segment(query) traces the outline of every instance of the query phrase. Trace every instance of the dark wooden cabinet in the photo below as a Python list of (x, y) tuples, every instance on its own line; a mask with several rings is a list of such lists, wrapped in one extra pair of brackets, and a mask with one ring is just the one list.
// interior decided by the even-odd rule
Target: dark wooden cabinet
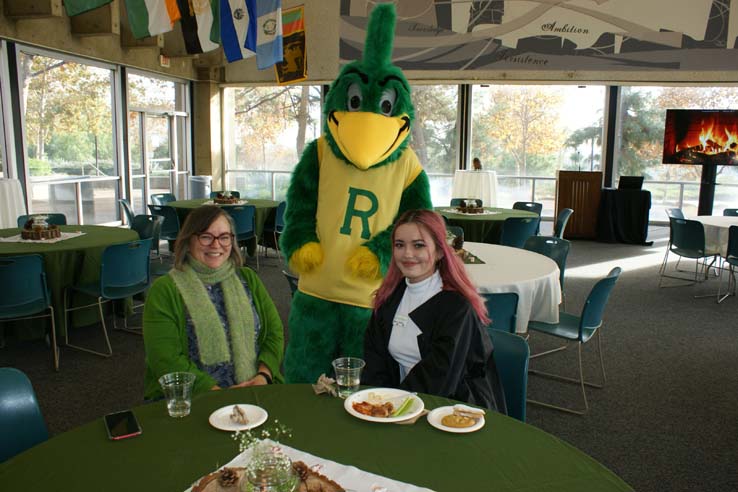
[(556, 190), (556, 217), (562, 208), (570, 208), (574, 210), (565, 230), (565, 238), (586, 239), (595, 239), (597, 234), (597, 222), (602, 184), (602, 172), (598, 171), (593, 172), (575, 171), (558, 171)]

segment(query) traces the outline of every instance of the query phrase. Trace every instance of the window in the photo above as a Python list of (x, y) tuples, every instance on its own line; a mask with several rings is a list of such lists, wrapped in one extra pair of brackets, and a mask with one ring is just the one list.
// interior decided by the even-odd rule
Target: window
[(113, 80), (114, 72), (113, 68), (56, 56), (25, 48), (18, 48), (19, 85), (22, 89), (23, 133), (25, 145), (26, 171), (29, 180), (30, 212), (65, 212), (69, 223), (104, 223), (119, 221), (119, 209), (117, 205), (119, 182), (113, 125)]
[(550, 217), (554, 215), (556, 171), (561, 170), (599, 170), (601, 166), (601, 149), (605, 92), (605, 86), (551, 86), (475, 85), (472, 89), (471, 154), (480, 158), (484, 169), (495, 170), (498, 176), (498, 207), (511, 207), (515, 201), (533, 200), (543, 204), (543, 215)]
[(180, 81), (165, 79), (130, 71), (127, 75), (128, 119), (128, 149), (130, 169), (129, 179), (131, 204), (137, 213), (148, 213), (147, 206), (151, 194), (170, 193), (181, 199), (188, 198), (188, 182), (190, 167), (188, 88), (188, 84)]
[(432, 202), (438, 206), (450, 203), (453, 173), (457, 167), (459, 142), (458, 121), (458, 109), (459, 86), (451, 85), (417, 86), (412, 86), (412, 99), (415, 111), (415, 119), (412, 129), (410, 145), (417, 155), (430, 180)]
[[(665, 208), (681, 207), (686, 215), (697, 215), (702, 166), (662, 164), (663, 141), (666, 109), (738, 109), (738, 88), (730, 87), (641, 87), (631, 86), (622, 88), (620, 100), (618, 132), (615, 144), (615, 162), (614, 175), (643, 175), (652, 194), (652, 209), (651, 220), (666, 221)], [(738, 171), (737, 167), (719, 166), (717, 170), (717, 181), (719, 185), (715, 190), (714, 209), (718, 215), (723, 208), (734, 206), (738, 195)]]
[(237, 190), (245, 197), (281, 200), (285, 198), (292, 170), (299, 160), (306, 144), (320, 136), (321, 130), (321, 86), (291, 86), (287, 87), (248, 87), (224, 89), (224, 119), (223, 128), (226, 189)]

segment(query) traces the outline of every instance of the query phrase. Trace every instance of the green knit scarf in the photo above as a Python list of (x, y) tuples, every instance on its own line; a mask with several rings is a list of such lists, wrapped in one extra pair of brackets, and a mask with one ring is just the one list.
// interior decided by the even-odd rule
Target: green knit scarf
[(233, 353), (236, 379), (240, 383), (250, 379), (256, 375), (256, 358), (254, 338), (255, 324), (251, 304), (232, 261), (227, 261), (217, 269), (210, 268), (188, 255), (182, 270), (172, 269), (170, 274), (183, 299), (195, 329), (201, 362), (208, 366), (219, 363), (232, 361), (230, 355), (223, 325), (204, 285), (220, 283), (224, 296), (228, 324), (230, 331), (230, 343)]

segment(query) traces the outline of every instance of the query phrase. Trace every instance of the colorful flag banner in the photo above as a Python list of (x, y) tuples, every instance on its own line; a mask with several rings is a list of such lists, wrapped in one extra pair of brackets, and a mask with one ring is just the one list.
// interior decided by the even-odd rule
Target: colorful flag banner
[(181, 15), (180, 21), (186, 50), (188, 54), (196, 54), (211, 51), (219, 47), (220, 45), (210, 40), (210, 36), (214, 21), (218, 17), (214, 11), (217, 10), (217, 0), (212, 0), (216, 7), (214, 7), (210, 0), (177, 0), (177, 4)]
[(172, 31), (175, 22), (180, 19), (180, 12), (176, 0), (125, 0), (126, 7), (129, 23), (134, 37), (140, 39), (161, 34)]
[(281, 0), (261, 0), (256, 3), (256, 14), (257, 18), (256, 23), (256, 42), (257, 64), (258, 69), (265, 69), (283, 60), (281, 5)]
[(304, 19), (304, 6), (300, 6), (285, 10), (282, 13), (283, 47), (283, 61), (275, 64), (275, 71), (278, 83), (281, 85), (285, 85), (305, 80), (307, 78), (306, 61), (306, 43)]
[(65, 9), (68, 16), (75, 16), (102, 6), (111, 3), (113, 0), (64, 0)]
[(220, 39), (228, 62), (233, 62), (256, 55), (256, 0), (220, 0)]

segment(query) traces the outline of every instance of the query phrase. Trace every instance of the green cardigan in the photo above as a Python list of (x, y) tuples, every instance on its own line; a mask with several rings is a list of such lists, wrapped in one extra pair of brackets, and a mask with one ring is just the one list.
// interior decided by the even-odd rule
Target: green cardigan
[[(158, 383), (158, 378), (166, 373), (184, 371), (197, 375), (192, 394), (208, 391), (218, 383), (205, 372), (198, 369), (194, 362), (188, 358), (188, 341), (186, 327), (186, 310), (183, 299), (170, 276), (166, 274), (155, 281), (148, 292), (143, 317), (143, 333), (146, 356), (146, 366), (144, 384), (144, 394), (146, 399), (162, 398), (163, 394)], [(274, 383), (284, 381), (280, 371), (284, 348), (284, 336), (282, 323), (274, 304), (260, 279), (254, 271), (245, 267), (240, 269), (240, 273), (250, 288), (261, 326), (258, 339), (260, 350), (257, 361), (263, 363), (271, 370)]]

